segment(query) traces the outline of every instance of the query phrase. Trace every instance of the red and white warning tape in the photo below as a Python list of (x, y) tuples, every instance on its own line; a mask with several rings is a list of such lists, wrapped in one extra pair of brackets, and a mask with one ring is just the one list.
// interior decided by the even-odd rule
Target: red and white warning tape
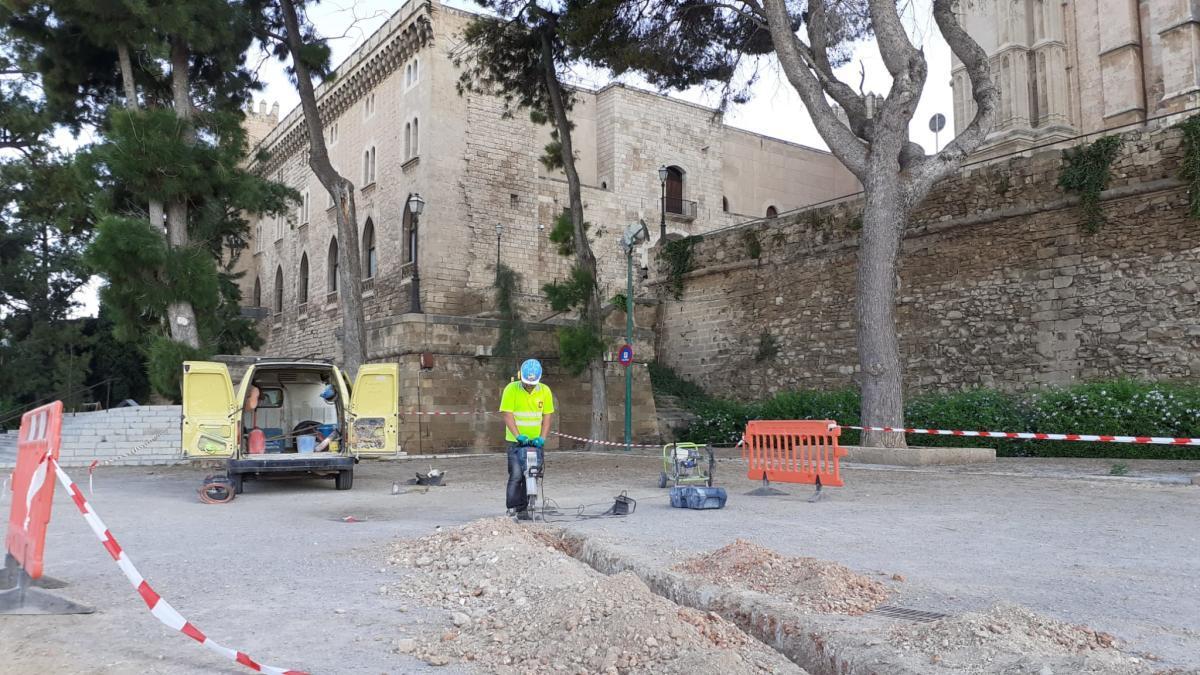
[(89, 484), (89, 494), (94, 494), (93, 485), (93, 473), (98, 466), (105, 466), (128, 458), (136, 455), (174, 428), (172, 425), (164, 428), (152, 437), (124, 454), (102, 460), (93, 460), (89, 466), (88, 470)]
[(431, 416), (444, 416), (467, 415), (490, 415), (499, 414), (499, 411), (476, 411), (456, 412), (434, 411), (407, 411), (401, 414), (408, 415)]
[(1014, 439), (1124, 443), (1135, 444), (1149, 444), (1183, 446), (1200, 446), (1200, 438), (1185, 438), (1080, 434), (1016, 432), (976, 431), (909, 428), (847, 426), (841, 428), (866, 431), (897, 432), (934, 435)]
[(242, 652), (222, 646), (209, 638), (195, 626), (182, 617), (169, 603), (156, 593), (141, 575), (76, 485), (56, 461), (51, 460), (58, 479), (68, 492), (88, 524), (143, 600), (153, 616), (166, 626), (182, 633), (229, 660), (239, 663), (255, 671), (277, 675), (306, 675), (302, 672), (258, 663)]
[(551, 432), (553, 435), (585, 443), (613, 447), (661, 448), (662, 444), (632, 444), (628, 446), (622, 442), (613, 442), (596, 440), (555, 432)]

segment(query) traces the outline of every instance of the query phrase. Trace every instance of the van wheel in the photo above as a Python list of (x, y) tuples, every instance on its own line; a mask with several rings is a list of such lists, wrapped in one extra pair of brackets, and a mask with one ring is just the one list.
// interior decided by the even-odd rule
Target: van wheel
[(351, 490), (353, 483), (353, 470), (345, 470), (338, 473), (335, 478), (335, 486), (337, 490)]
[(658, 485), (659, 489), (667, 487), (668, 482), (668, 478), (665, 472), (660, 472), (660, 476), (659, 478)]
[(244, 479), (243, 474), (231, 474), (229, 477), (234, 495), (243, 493)]

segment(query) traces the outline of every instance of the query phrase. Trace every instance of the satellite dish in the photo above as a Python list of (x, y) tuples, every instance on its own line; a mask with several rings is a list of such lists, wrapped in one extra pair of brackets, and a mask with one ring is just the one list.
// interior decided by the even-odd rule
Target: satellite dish
[(941, 132), (945, 127), (946, 123), (946, 119), (944, 115), (940, 113), (936, 113), (930, 118), (929, 125), (930, 131), (936, 134)]

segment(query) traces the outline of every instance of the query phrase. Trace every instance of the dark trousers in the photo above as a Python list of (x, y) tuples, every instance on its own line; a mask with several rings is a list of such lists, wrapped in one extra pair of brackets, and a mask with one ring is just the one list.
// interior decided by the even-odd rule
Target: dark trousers
[[(525, 476), (526, 466), (526, 456), (527, 448), (510, 443), (507, 453), (508, 465), (508, 478), (506, 496), (506, 508), (522, 511), (526, 511), (528, 507), (528, 496)], [(539, 466), (544, 466), (544, 454), (542, 449), (537, 449)]]

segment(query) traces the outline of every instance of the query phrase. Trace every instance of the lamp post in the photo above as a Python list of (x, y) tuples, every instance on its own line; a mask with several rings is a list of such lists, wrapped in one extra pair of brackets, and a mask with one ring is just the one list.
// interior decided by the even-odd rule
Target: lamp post
[(410, 236), (410, 247), (412, 252), (413, 272), (411, 291), (410, 311), (414, 313), (422, 313), (420, 301), (420, 289), (418, 249), (418, 232), (419, 218), (423, 211), (425, 202), (419, 193), (413, 193), (408, 200), (408, 206), (412, 216), (412, 224)]
[(665, 216), (666, 212), (665, 205), (665, 183), (668, 177), (669, 171), (666, 165), (661, 165), (658, 170), (658, 174), (660, 179), (661, 192), (660, 205), (660, 245), (665, 245), (666, 235), (666, 220)]
[(496, 282), (499, 283), (499, 274), (501, 262), (501, 239), (503, 228), (503, 224), (497, 221), (495, 227), (497, 247), (496, 262)]
[[(640, 221), (627, 226), (621, 241), (626, 253), (627, 265), (626, 312), (626, 344), (632, 347), (633, 315), (633, 305), (632, 257), (634, 246), (650, 237), (644, 221)], [(625, 448), (628, 452), (632, 446), (632, 424), (631, 409), (632, 387), (632, 364), (625, 366), (624, 435)]]

